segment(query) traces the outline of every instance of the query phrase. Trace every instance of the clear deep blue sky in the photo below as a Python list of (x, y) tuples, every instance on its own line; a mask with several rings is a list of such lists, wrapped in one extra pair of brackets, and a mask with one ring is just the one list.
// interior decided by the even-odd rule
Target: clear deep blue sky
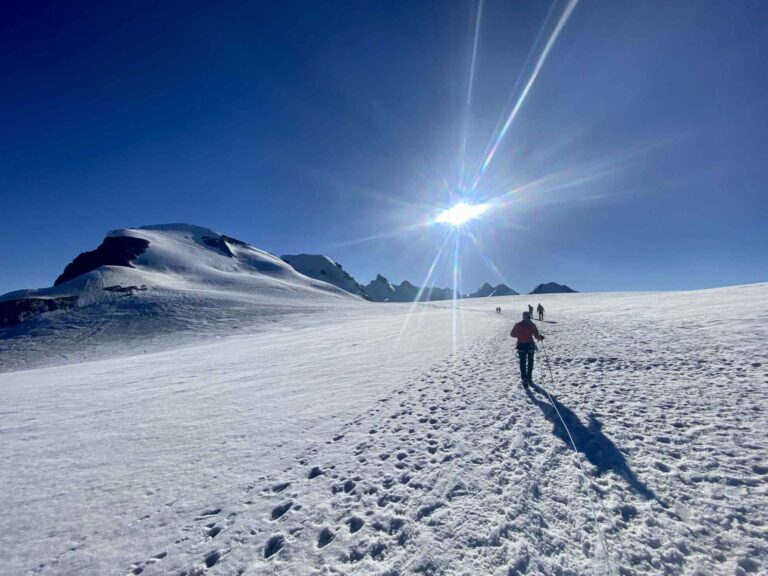
[[(487, 201), (533, 181), (534, 185), (506, 196), (506, 204), (471, 224), (480, 249), (464, 237), (460, 248), (464, 290), (503, 279), (520, 292), (550, 279), (584, 290), (686, 289), (768, 281), (768, 2), (580, 0), (551, 50), (504, 140), (473, 193), (462, 192), (458, 175), (463, 156), (468, 175), (476, 173), (497, 122), (507, 117), (567, 2), (486, 0), (480, 21), (471, 104), (467, 100), (477, 7), (476, 1), (216, 2), (7, 2), (0, 4), (0, 291), (49, 285), (77, 253), (95, 248), (109, 229), (173, 222), (201, 224), (276, 253), (322, 252), (337, 260), (363, 284), (380, 272), (392, 280), (420, 283), (445, 234), (441, 226), (395, 231), (423, 221), (454, 196)], [(437, 284), (450, 284), (448, 260), (437, 266)]]

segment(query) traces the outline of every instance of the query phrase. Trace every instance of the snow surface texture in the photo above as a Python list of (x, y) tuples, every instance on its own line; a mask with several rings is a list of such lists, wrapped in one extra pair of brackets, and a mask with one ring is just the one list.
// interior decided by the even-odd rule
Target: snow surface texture
[(548, 321), (540, 324), (555, 381), (551, 381), (540, 351), (531, 391), (520, 387), (509, 328), (531, 301), (525, 296), (460, 301), (457, 343), (453, 340), (450, 303), (419, 304), (404, 328), (410, 305), (355, 305), (294, 315), (263, 333), (225, 338), (213, 343), (134, 357), (0, 374), (0, 475), (5, 511), (0, 520), (0, 565), (6, 574), (470, 574), (474, 575), (681, 574), (765, 574), (768, 570), (768, 416), (768, 284), (685, 293), (541, 295)]

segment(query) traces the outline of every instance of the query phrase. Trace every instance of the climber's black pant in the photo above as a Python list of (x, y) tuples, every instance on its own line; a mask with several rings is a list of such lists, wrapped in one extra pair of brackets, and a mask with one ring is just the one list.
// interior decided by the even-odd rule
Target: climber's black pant
[(527, 343), (517, 343), (517, 348), (520, 365), (520, 372), (522, 380), (527, 380), (532, 379), (532, 375), (534, 364), (534, 358), (536, 347), (533, 342)]

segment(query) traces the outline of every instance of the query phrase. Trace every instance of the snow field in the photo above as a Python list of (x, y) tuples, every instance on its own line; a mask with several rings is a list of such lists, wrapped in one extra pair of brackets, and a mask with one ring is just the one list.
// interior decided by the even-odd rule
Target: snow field
[[(768, 557), (767, 371), (768, 285), (685, 293), (524, 296), (461, 302), (459, 341), (454, 353), (448, 303), (420, 305), (405, 331), (401, 329), (408, 306), (382, 305), (356, 317), (324, 314), (320, 324), (264, 334), (145, 356), (0, 375), (4, 467), (0, 479), (10, 489), (0, 531), (0, 562), (13, 573), (68, 574), (497, 574), (579, 575), (584, 574), (764, 574)], [(540, 351), (531, 391), (520, 387), (509, 329), (520, 308), (542, 301), (552, 321), (541, 324), (555, 382), (551, 381)], [(606, 536), (608, 559), (601, 546), (598, 525)], [(579, 449), (575, 454), (557, 411)], [(582, 462), (590, 486), (580, 476), (577, 458)], [(504, 318), (492, 313), (496, 305), (504, 307)]]
[[(338, 427), (338, 420), (355, 416), (381, 396), (391, 378), (401, 382), (422, 362), (442, 358), (453, 345), (450, 310), (426, 309), (427, 316), (416, 314), (401, 335), (408, 306), (372, 305), (294, 313), (257, 334), (217, 339), (211, 344), (184, 347), (169, 351), (33, 370), (0, 374), (0, 425), (2, 466), (0, 476), (6, 504), (14, 513), (0, 519), (0, 559), (13, 573), (74, 574), (123, 574), (122, 566), (144, 551), (166, 545), (170, 535), (200, 508), (227, 503), (233, 490), (252, 481), (253, 476), (275, 470), (319, 435)], [(486, 329), (485, 313), (469, 314), (457, 346), (473, 340)]]

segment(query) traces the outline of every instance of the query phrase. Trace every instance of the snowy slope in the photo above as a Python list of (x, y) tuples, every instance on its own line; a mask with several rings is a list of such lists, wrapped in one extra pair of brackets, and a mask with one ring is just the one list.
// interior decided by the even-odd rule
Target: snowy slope
[[(232, 238), (201, 227), (184, 224), (173, 224), (112, 231), (106, 239), (141, 240), (147, 246), (125, 265), (100, 266), (50, 288), (16, 291), (0, 297), (0, 308), (12, 301), (35, 301), (39, 299), (71, 300), (72, 304), (67, 309), (41, 314), (12, 327), (0, 329), (0, 371), (123, 354), (151, 351), (237, 332), (242, 329), (256, 330), (287, 316), (321, 307), (348, 305), (350, 300), (359, 300), (339, 288), (303, 275), (277, 257)], [(83, 263), (99, 263), (99, 258), (83, 254), (68, 267), (64, 274)]]
[(5, 512), (0, 518), (0, 564), (8, 574), (542, 574), (764, 574), (768, 568), (768, 437), (768, 284), (685, 293), (542, 295), (549, 321), (541, 324), (553, 377), (538, 354), (534, 388), (527, 392), (518, 385), (510, 328), (528, 302), (524, 296), (458, 301), (457, 332), (452, 331), (451, 302), (410, 305), (348, 305), (290, 317), (266, 332), (153, 354), (0, 375), (0, 453)]
[(298, 254), (300, 255), (287, 255), (281, 256), (282, 260), (291, 265), (295, 270), (304, 275), (333, 285), (351, 294), (367, 299), (368, 298), (363, 289), (351, 275), (344, 271), (341, 265), (335, 262), (326, 256), (320, 255)]

